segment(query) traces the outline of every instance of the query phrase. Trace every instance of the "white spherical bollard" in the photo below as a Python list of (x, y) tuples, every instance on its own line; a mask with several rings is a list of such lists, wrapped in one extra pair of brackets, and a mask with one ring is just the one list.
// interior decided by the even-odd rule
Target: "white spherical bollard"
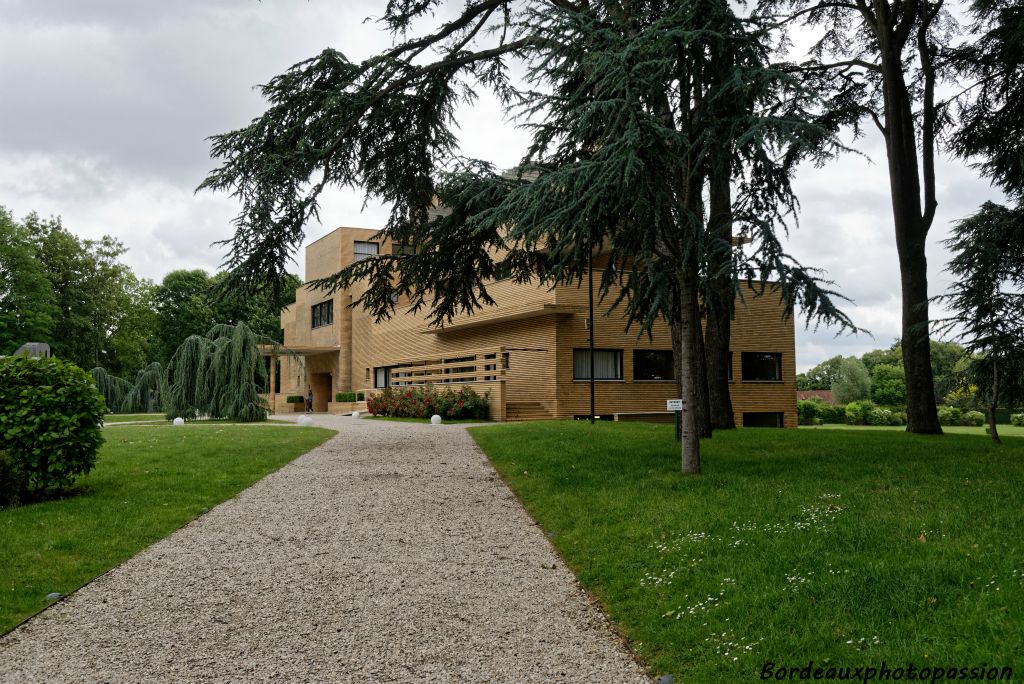
[(440, 415), (436, 414), (434, 414), (431, 418), (431, 424), (436, 425), (438, 425), (442, 423), (442, 419)]
[(172, 420), (174, 426), (181, 426), (185, 424), (185, 423), (184, 419), (180, 417), (177, 417)]
[(351, 415), (353, 419), (359, 419), (362, 417), (360, 412), (358, 411), (353, 411)]
[(304, 426), (308, 427), (313, 425), (313, 420), (308, 416), (300, 416), (297, 422), (300, 426)]

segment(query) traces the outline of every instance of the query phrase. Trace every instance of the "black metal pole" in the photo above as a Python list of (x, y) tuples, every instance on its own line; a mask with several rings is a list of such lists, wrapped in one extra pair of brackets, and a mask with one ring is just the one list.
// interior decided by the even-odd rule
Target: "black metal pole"
[(589, 335), (589, 360), (590, 370), (589, 375), (590, 379), (589, 383), (590, 397), (590, 422), (594, 425), (596, 408), (595, 405), (595, 363), (594, 340), (594, 330), (595, 326), (594, 315), (593, 274), (593, 243), (591, 238), (591, 243), (589, 246), (588, 265), (589, 297), (589, 317), (588, 321)]

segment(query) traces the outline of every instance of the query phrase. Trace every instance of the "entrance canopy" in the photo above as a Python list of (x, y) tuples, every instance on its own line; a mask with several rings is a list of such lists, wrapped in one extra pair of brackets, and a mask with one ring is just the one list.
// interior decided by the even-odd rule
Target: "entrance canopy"
[(266, 356), (277, 356), (290, 353), (305, 356), (327, 353), (336, 352), (340, 351), (341, 346), (327, 346), (283, 345), (276, 346), (272, 345), (259, 345), (261, 355)]

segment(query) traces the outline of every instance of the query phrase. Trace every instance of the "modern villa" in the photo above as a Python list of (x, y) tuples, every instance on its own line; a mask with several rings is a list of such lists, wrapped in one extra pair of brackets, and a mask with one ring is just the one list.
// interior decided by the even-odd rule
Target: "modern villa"
[[(477, 392), (490, 394), (491, 417), (496, 420), (563, 419), (589, 415), (588, 289), (569, 285), (552, 288), (498, 281), (488, 288), (497, 305), (458, 318), (442, 328), (429, 328), (424, 313), (408, 314), (399, 299), (395, 317), (377, 324), (363, 309), (349, 307), (360, 294), (357, 288), (334, 293), (298, 288), (295, 303), (280, 312), (286, 353), (280, 357), (280, 377), (270, 398), (273, 409), (284, 410), (286, 396), (313, 393), (314, 411), (344, 411), (348, 406), (334, 402), (336, 393), (425, 385), (471, 385)], [(730, 389), (737, 425), (768, 427), (796, 427), (794, 319), (785, 317), (781, 298), (768, 292), (760, 297), (748, 296), (738, 304), (731, 337)], [(656, 325), (652, 338), (627, 329), (618, 315), (604, 316), (601, 307), (596, 311), (594, 367), (597, 415), (607, 418), (664, 412), (667, 400), (677, 396), (669, 326)], [(307, 247), (305, 281), (330, 276), (354, 261), (392, 249), (390, 243), (374, 241), (376, 230), (340, 227)]]

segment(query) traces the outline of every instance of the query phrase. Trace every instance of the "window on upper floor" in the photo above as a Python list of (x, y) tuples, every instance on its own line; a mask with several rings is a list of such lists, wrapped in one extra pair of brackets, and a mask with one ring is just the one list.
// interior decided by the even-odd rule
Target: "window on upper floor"
[(766, 352), (741, 352), (741, 375), (743, 382), (782, 382), (781, 367), (782, 353)]
[(354, 241), (354, 255), (353, 262), (357, 262), (370, 256), (376, 256), (379, 252), (379, 244), (375, 242), (359, 241)]
[[(623, 350), (598, 349), (594, 350), (594, 380), (623, 380), (622, 363)], [(573, 360), (574, 380), (590, 380), (590, 354), (589, 349), (573, 349)]]
[(633, 354), (633, 381), (641, 380), (652, 381), (667, 381), (674, 380), (673, 350), (634, 349)]
[(333, 300), (329, 300), (312, 306), (312, 328), (316, 328), (333, 324)]

